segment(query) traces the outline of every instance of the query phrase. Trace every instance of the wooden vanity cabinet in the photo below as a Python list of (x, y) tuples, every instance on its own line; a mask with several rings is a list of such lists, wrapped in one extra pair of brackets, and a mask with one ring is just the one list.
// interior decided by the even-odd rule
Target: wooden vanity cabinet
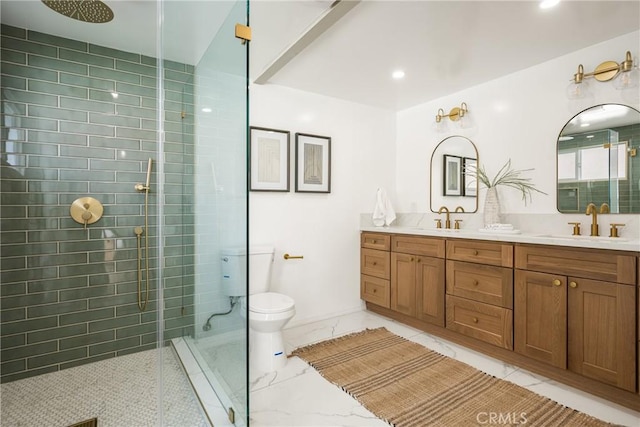
[(446, 241), (446, 328), (462, 334), (507, 349), (513, 349), (513, 268), (513, 245), (500, 243), (457, 239)]
[(361, 298), (366, 301), (383, 307), (390, 308), (390, 236), (387, 234), (366, 232), (361, 234), (361, 247), (360, 268), (361, 272), (360, 283), (360, 290)]
[(587, 250), (576, 248), (566, 248), (520, 245), (515, 248), (514, 331), (515, 351), (526, 356), (632, 392), (637, 390), (636, 349), (636, 257), (609, 251)]
[(391, 292), (390, 309), (427, 323), (444, 327), (445, 309), (444, 295), (445, 281), (444, 259), (445, 251), (445, 243), (443, 239), (399, 235), (393, 235), (391, 241)]

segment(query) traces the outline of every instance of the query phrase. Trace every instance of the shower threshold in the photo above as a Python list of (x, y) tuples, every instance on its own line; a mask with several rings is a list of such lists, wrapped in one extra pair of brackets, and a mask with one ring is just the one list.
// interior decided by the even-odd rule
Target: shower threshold
[[(173, 346), (193, 388), (211, 424), (217, 426), (230, 426), (243, 427), (247, 425), (244, 415), (246, 406), (243, 402), (234, 401), (234, 397), (230, 387), (221, 375), (216, 375), (201, 353), (194, 339), (190, 337), (179, 337), (171, 340)], [(230, 421), (233, 417), (235, 422)], [(234, 417), (229, 416), (234, 413)]]

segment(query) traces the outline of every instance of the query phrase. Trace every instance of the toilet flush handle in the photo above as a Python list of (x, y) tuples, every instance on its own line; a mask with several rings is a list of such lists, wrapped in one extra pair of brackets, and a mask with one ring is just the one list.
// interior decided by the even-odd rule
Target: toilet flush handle
[(290, 255), (287, 253), (285, 253), (283, 257), (285, 260), (294, 259), (302, 259), (305, 257), (301, 256), (294, 256)]

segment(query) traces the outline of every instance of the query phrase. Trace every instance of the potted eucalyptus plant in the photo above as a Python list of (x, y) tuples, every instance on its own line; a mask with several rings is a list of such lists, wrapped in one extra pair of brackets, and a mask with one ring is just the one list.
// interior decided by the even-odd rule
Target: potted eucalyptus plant
[(489, 224), (496, 224), (501, 222), (500, 213), (500, 205), (497, 190), (497, 186), (504, 186), (516, 189), (521, 193), (523, 201), (527, 204), (527, 200), (531, 201), (533, 192), (537, 192), (545, 195), (548, 194), (536, 188), (529, 178), (522, 177), (522, 173), (533, 170), (534, 168), (518, 170), (513, 169), (511, 165), (511, 159), (509, 159), (500, 169), (493, 178), (489, 178), (484, 167), (480, 166), (476, 168), (477, 178), (480, 184), (487, 188), (484, 210), (484, 222), (486, 227)]

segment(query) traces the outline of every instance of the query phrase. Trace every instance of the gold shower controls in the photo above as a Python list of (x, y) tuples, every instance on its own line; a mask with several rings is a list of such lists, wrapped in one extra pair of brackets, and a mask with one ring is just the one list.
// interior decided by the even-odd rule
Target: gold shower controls
[(91, 197), (82, 197), (77, 199), (71, 204), (70, 211), (71, 217), (77, 222), (84, 225), (85, 229), (88, 224), (92, 224), (98, 221), (102, 217), (104, 209), (102, 204), (98, 200)]

